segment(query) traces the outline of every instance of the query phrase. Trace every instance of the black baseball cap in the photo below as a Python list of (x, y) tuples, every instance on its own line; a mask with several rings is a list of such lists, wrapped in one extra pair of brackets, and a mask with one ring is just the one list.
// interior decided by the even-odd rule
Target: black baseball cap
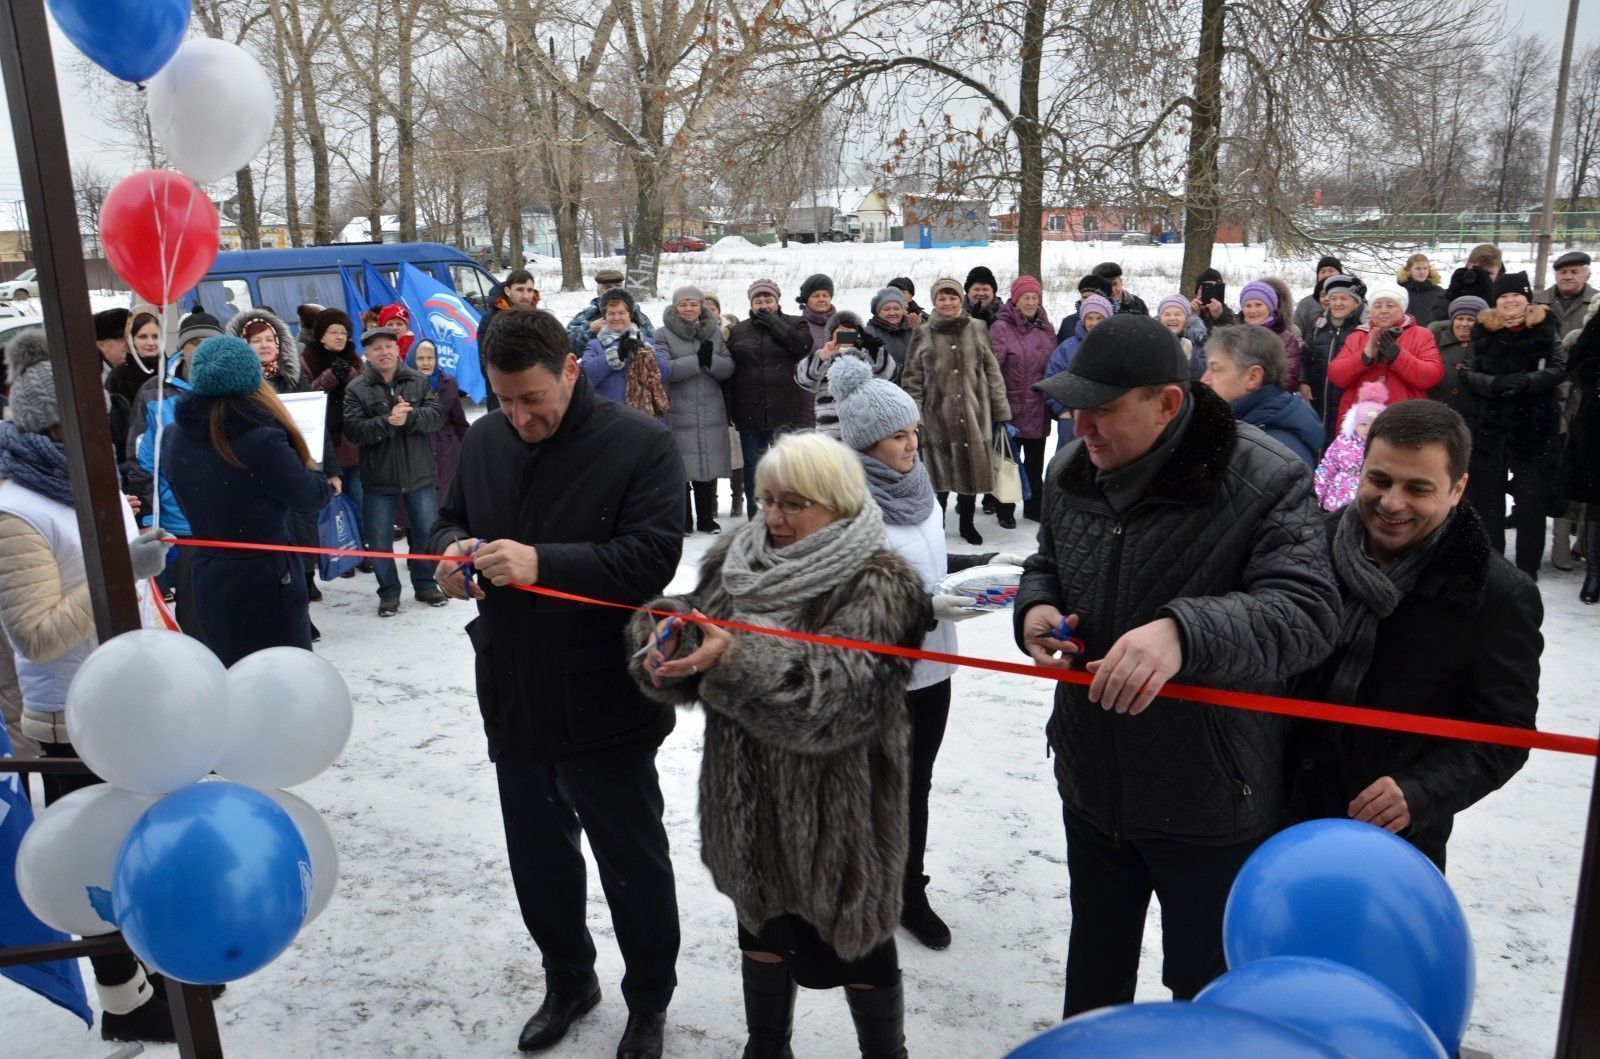
[(1564, 267), (1577, 265), (1586, 266), (1592, 263), (1590, 255), (1582, 251), (1575, 250), (1564, 253), (1554, 261), (1552, 268), (1558, 270)]
[(1153, 317), (1119, 313), (1095, 327), (1079, 346), (1068, 369), (1034, 384), (1031, 388), (1069, 409), (1093, 408), (1110, 403), (1135, 388), (1190, 381), (1190, 368), (1176, 337)]

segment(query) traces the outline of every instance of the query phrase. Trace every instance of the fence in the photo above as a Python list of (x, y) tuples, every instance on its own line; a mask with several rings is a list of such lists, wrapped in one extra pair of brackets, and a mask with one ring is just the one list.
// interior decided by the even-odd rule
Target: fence
[[(1398, 214), (1364, 213), (1339, 215), (1322, 212), (1307, 220), (1307, 228), (1322, 244), (1337, 245), (1366, 242), (1426, 246), (1445, 244), (1473, 244), (1487, 242), (1512, 245), (1520, 243), (1531, 245), (1538, 239), (1542, 217), (1538, 211), (1470, 212), (1447, 214), (1402, 213)], [(1600, 211), (1555, 212), (1552, 224), (1552, 245), (1600, 243)]]

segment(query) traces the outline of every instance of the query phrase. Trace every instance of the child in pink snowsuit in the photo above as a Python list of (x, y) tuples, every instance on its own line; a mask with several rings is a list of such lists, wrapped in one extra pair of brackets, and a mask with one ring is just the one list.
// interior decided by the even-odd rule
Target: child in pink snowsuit
[(1374, 381), (1363, 384), (1358, 393), (1358, 397), (1345, 416), (1340, 433), (1329, 446), (1315, 472), (1315, 488), (1322, 508), (1330, 512), (1339, 510), (1354, 500), (1360, 480), (1368, 429), (1387, 404), (1388, 390), (1382, 382)]

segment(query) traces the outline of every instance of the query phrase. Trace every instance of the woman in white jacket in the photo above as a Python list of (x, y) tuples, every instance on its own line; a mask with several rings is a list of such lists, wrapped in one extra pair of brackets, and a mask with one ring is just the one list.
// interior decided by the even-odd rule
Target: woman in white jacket
[[(882, 510), (886, 545), (917, 571), (932, 598), (935, 623), (922, 641), (923, 650), (954, 654), (958, 648), (954, 623), (984, 613), (963, 596), (937, 594), (937, 584), (949, 572), (990, 562), (996, 555), (951, 556), (946, 551), (943, 515), (927, 471), (917, 454), (920, 413), (913, 399), (894, 383), (874, 376), (873, 366), (861, 358), (837, 357), (827, 373), (828, 386), (834, 398), (841, 440), (859, 455), (872, 496)], [(929, 880), (924, 871), (932, 772), (948, 719), (953, 665), (918, 659), (908, 686), (906, 704), (911, 723), (910, 832), (901, 923), (924, 945), (940, 950), (952, 941), (948, 926), (931, 908), (925, 892)]]

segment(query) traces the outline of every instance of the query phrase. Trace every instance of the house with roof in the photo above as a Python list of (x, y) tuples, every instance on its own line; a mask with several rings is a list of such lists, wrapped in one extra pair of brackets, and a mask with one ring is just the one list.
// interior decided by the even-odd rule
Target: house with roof
[(814, 207), (831, 209), (839, 214), (855, 217), (859, 223), (859, 240), (865, 242), (881, 242), (889, 240), (897, 219), (891, 193), (866, 185), (857, 185), (818, 189), (814, 195), (808, 193), (794, 203), (796, 209)]

